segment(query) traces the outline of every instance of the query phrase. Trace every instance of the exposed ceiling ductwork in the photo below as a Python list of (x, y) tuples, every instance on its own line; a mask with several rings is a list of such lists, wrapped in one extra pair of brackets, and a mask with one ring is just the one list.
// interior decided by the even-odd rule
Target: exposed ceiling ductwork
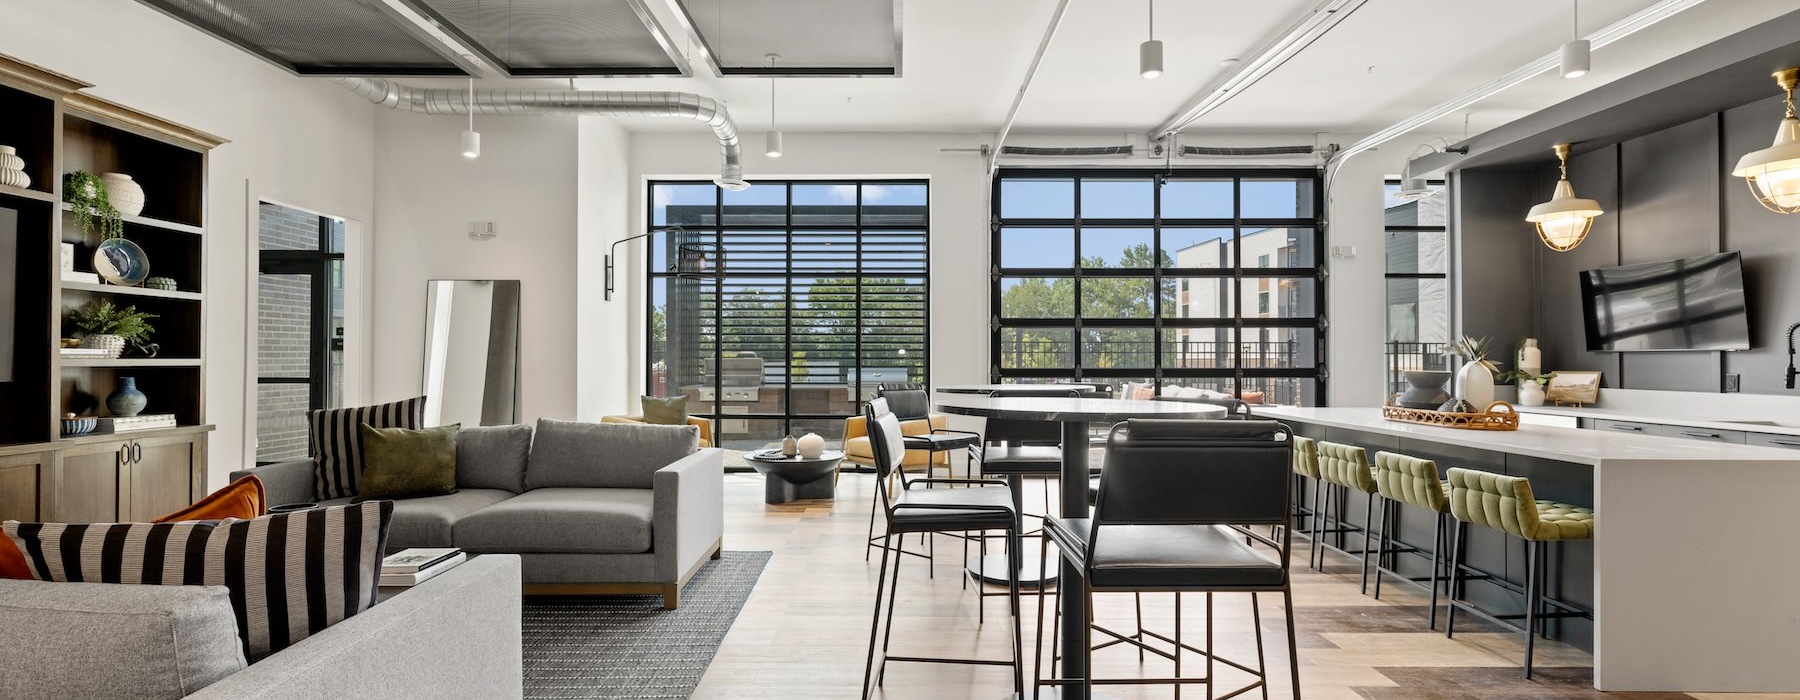
[(472, 112), (485, 115), (582, 114), (684, 118), (706, 123), (720, 141), (722, 162), (720, 177), (715, 182), (726, 189), (741, 190), (750, 186), (743, 178), (741, 152), (737, 128), (725, 106), (713, 98), (682, 92), (617, 92), (574, 90), (508, 89), (476, 89), (471, 92), (459, 89), (418, 88), (379, 78), (343, 78), (335, 81), (375, 104), (393, 109), (431, 115), (466, 115)]

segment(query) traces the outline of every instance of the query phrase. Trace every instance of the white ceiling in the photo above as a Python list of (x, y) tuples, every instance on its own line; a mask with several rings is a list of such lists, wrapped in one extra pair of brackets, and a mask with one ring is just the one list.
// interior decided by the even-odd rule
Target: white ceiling
[[(1548, 53), (1570, 37), (1570, 0), (1371, 0), (1281, 68), (1188, 128), (1186, 133), (1362, 133), (1386, 126), (1480, 85)], [(1014, 133), (1143, 133), (1169, 117), (1224, 70), (1219, 62), (1251, 50), (1315, 0), (1164, 0), (1157, 5), (1157, 37), (1165, 42), (1167, 73), (1150, 81), (1136, 76), (1136, 45), (1146, 37), (1143, 0), (1073, 0), (1023, 105)], [(797, 131), (993, 132), (1003, 121), (1056, 4), (1049, 0), (905, 0), (903, 78), (779, 78), (779, 128)], [(1572, 81), (1547, 73), (1466, 111), (1473, 132), (1491, 128), (1797, 8), (1795, 0), (1712, 0), (1594, 53), (1592, 74)], [(681, 90), (725, 99), (741, 128), (756, 132), (769, 126), (769, 78), (704, 76), (692, 78), (577, 79), (578, 88), (612, 90)], [(1656, 0), (1580, 0), (1582, 33), (1589, 33), (1653, 4)], [(663, 26), (678, 33), (681, 27), (667, 0), (649, 0)], [(625, 120), (634, 130), (677, 130), (686, 125), (655, 119)], [(1458, 113), (1426, 128), (1431, 132), (1461, 133), (1465, 114)]]

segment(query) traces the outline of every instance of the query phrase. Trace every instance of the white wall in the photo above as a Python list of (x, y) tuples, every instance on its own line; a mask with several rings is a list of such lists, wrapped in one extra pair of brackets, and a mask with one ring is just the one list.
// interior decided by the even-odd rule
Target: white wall
[[(598, 420), (602, 415), (637, 413), (635, 397), (640, 382), (634, 382), (624, 366), (633, 349), (642, 347), (641, 335), (634, 346), (629, 335), (631, 319), (642, 317), (642, 298), (621, 296), (609, 302), (604, 299), (604, 258), (610, 251), (611, 243), (641, 232), (641, 228), (631, 226), (633, 194), (643, 188), (629, 173), (631, 134), (610, 117), (582, 116), (578, 123), (578, 227), (575, 257), (586, 262), (587, 270), (577, 278), (577, 380), (572, 388), (577, 398), (577, 416), (583, 420)], [(710, 133), (702, 130), (689, 137), (710, 141)], [(620, 271), (639, 268), (624, 262)], [(620, 277), (620, 287), (625, 289), (627, 277)]]
[[(462, 120), (381, 110), (376, 116), (375, 217), (379, 223), (374, 252), (373, 317), (378, 339), (372, 364), (373, 400), (386, 401), (418, 395), (422, 385), (428, 279), (515, 279), (521, 281), (521, 420), (529, 422), (541, 417), (569, 418), (575, 415), (577, 277), (599, 274), (599, 260), (589, 263), (576, 255), (577, 189), (577, 118), (566, 116), (476, 118), (482, 137), (481, 158), (465, 159), (458, 149)], [(475, 241), (466, 236), (468, 221), (495, 221), (499, 234), (491, 240)]]
[[(254, 359), (244, 323), (255, 308), (250, 260), (255, 244), (253, 198), (264, 197), (349, 219), (352, 276), (366, 248), (367, 222), (373, 219), (373, 116), (367, 103), (328, 82), (297, 78), (130, 0), (57, 0), (34, 2), (8, 1), (0, 27), (0, 52), (94, 84), (87, 92), (231, 140), (212, 153), (207, 187), (206, 277), (207, 305), (207, 419), (218, 427), (210, 437), (210, 484), (221, 485), (227, 472), (247, 465), (253, 453), (251, 434), (247, 359)], [(353, 286), (346, 352), (354, 358), (367, 353), (366, 319), (360, 316)], [(366, 379), (355, 359), (346, 384), (347, 400), (361, 400)]]

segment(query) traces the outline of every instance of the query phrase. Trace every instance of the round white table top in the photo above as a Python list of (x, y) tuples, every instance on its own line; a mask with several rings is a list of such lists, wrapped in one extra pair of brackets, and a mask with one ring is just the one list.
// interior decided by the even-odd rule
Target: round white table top
[(1217, 419), (1225, 417), (1227, 410), (1217, 405), (1180, 402), (1061, 397), (993, 397), (977, 395), (955, 395), (937, 398), (937, 410), (944, 413), (1006, 419), (1069, 422), (1113, 422), (1134, 418)]
[(1017, 390), (1051, 390), (1058, 389), (1073, 390), (1084, 393), (1095, 391), (1099, 387), (1093, 384), (1071, 383), (1059, 383), (1055, 384), (979, 384), (949, 385), (932, 387), (934, 392), (949, 394), (972, 394), (987, 395), (996, 391)]

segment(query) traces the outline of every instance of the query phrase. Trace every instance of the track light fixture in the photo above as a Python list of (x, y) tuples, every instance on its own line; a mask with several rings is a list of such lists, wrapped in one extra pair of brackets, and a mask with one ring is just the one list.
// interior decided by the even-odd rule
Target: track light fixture
[(1581, 244), (1590, 230), (1594, 219), (1604, 213), (1597, 200), (1577, 198), (1567, 177), (1567, 160), (1570, 150), (1570, 143), (1555, 144), (1554, 150), (1559, 160), (1560, 177), (1551, 200), (1534, 206), (1529, 212), (1525, 220), (1535, 224), (1541, 239), (1546, 246), (1558, 252), (1565, 252), (1574, 249)]
[(1572, 0), (1572, 39), (1561, 46), (1560, 76), (1566, 79), (1572, 79), (1582, 77), (1590, 71), (1591, 61), (1591, 45), (1589, 41), (1581, 38), (1579, 30), (1579, 0)]
[(468, 117), (468, 125), (461, 135), (461, 151), (464, 158), (473, 159), (480, 157), (480, 135), (473, 127), (474, 100), (473, 95), (473, 81), (471, 77), (468, 83), (467, 101)]
[(1786, 112), (1780, 124), (1772, 146), (1743, 155), (1731, 175), (1745, 178), (1752, 193), (1763, 206), (1771, 211), (1784, 214), (1800, 213), (1800, 119), (1796, 118), (1794, 90), (1800, 79), (1800, 68), (1785, 68), (1774, 73), (1773, 77), (1784, 92)]
[[(765, 136), (765, 155), (772, 158), (780, 158), (783, 154), (783, 133), (776, 128), (776, 98), (775, 89), (776, 77), (771, 71), (770, 84), (770, 129)], [(769, 66), (772, 70), (779, 58), (777, 54), (766, 55), (769, 61)]]
[(1163, 74), (1163, 45), (1161, 41), (1154, 39), (1154, 0), (1148, 0), (1148, 39), (1140, 44), (1139, 51), (1139, 71), (1142, 78), (1147, 79), (1154, 79)]

